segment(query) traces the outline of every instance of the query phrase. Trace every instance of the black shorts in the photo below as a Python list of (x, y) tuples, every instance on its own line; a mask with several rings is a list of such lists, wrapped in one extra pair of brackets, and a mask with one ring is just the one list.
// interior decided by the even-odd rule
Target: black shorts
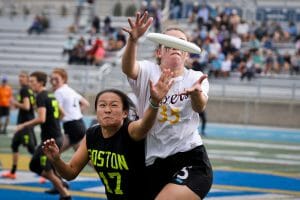
[(21, 144), (27, 148), (29, 152), (29, 153), (33, 154), (36, 146), (37, 144), (36, 140), (36, 136), (35, 136), (33, 128), (25, 128), (15, 133), (13, 137), (11, 147), (14, 153), (18, 152), (18, 149)]
[(0, 117), (7, 116), (9, 116), (10, 110), (10, 108), (5, 106), (0, 106)]
[[(40, 176), (43, 170), (48, 171), (52, 169), (54, 169), (51, 163), (47, 158), (45, 154), (43, 152), (42, 148), (42, 144), (40, 144), (36, 149), (32, 158), (30, 162), (29, 167), (31, 171), (36, 173)], [(63, 137), (60, 137), (55, 139), (56, 143), (57, 144), (59, 148), (61, 148), (63, 141)]]
[(147, 196), (149, 200), (151, 199), (153, 200), (163, 188), (166, 184), (171, 183), (182, 185), (186, 185), (202, 199), (206, 196), (212, 186), (213, 176), (212, 168), (209, 160), (207, 154), (206, 150), (204, 146), (199, 146), (187, 152), (181, 152), (163, 159), (156, 159), (153, 165), (148, 166), (146, 170), (147, 180), (146, 179), (147, 187)]
[(63, 123), (63, 127), (65, 135), (67, 135), (69, 139), (71, 145), (72, 144), (76, 144), (81, 141), (85, 134), (86, 128), (84, 123), (82, 119), (78, 119), (80, 120), (76, 120), (65, 122)]

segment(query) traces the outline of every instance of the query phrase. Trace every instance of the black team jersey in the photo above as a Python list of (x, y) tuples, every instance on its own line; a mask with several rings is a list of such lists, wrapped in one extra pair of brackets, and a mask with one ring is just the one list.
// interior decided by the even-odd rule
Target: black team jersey
[(130, 138), (128, 131), (128, 125), (130, 123), (125, 123), (115, 135), (109, 138), (104, 138), (102, 135), (101, 129), (99, 125), (95, 125), (87, 130), (86, 139), (86, 143), (90, 160), (92, 161), (93, 165), (105, 187), (108, 200), (133, 200), (138, 199), (142, 200), (143, 198), (145, 188), (143, 183), (144, 179), (145, 161), (145, 150), (144, 146), (145, 144), (144, 140), (137, 142)]
[(28, 98), (30, 103), (30, 108), (29, 110), (25, 110), (20, 108), (18, 113), (17, 124), (20, 124), (24, 122), (32, 120), (34, 117), (34, 110), (35, 98), (32, 90), (27, 86), (22, 86), (17, 97), (17, 99), (19, 103), (23, 103), (24, 99), (24, 98)]
[(45, 90), (36, 95), (36, 102), (37, 108), (44, 107), (46, 108), (46, 118), (45, 122), (41, 124), (41, 140), (44, 141), (48, 139), (53, 138), (55, 139), (62, 136), (60, 125), (59, 116), (59, 106), (58, 102), (55, 98), (54, 94)]

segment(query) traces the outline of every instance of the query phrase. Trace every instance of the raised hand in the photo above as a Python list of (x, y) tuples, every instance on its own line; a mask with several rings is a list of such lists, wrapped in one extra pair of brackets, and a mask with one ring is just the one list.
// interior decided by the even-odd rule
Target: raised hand
[(128, 19), (128, 23), (129, 21), (130, 28), (122, 28), (123, 31), (127, 32), (130, 36), (130, 38), (131, 40), (136, 42), (148, 29), (152, 23), (153, 19), (152, 17), (148, 18), (148, 12), (146, 11), (142, 16), (140, 12), (137, 12), (136, 17), (136, 19), (134, 23), (129, 17)]
[(60, 157), (59, 149), (54, 139), (52, 138), (50, 139), (49, 139), (43, 142), (43, 144), (42, 148), (44, 153), (50, 161), (54, 161), (59, 159)]
[(150, 83), (150, 93), (152, 102), (158, 105), (159, 103), (168, 92), (171, 87), (173, 83), (172, 76), (173, 78), (173, 71), (172, 73), (170, 69), (163, 69), (162, 73), (157, 83), (154, 85), (152, 81), (150, 79), (149, 85)]
[(197, 92), (202, 92), (202, 88), (201, 86), (203, 81), (208, 77), (207, 74), (202, 75), (196, 82), (195, 82), (191, 88), (189, 88), (185, 89), (183, 93), (181, 94), (191, 95), (199, 93)]

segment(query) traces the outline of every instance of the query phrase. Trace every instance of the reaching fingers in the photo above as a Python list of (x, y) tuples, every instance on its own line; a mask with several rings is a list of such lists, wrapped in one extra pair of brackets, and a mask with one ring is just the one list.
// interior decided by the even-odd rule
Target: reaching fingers
[(131, 28), (135, 27), (134, 26), (134, 25), (131, 19), (129, 18), (128, 17), (128, 22)]
[(160, 79), (163, 83), (169, 83), (173, 75), (173, 71), (172, 73), (170, 69), (163, 69)]
[(139, 20), (139, 24), (145, 23), (147, 18), (148, 18), (148, 12), (147, 11), (145, 12), (141, 15)]
[(54, 139), (52, 138), (50, 139), (49, 139), (43, 142), (43, 148), (51, 148), (55, 146), (55, 144), (56, 144)]
[(137, 12), (136, 15), (136, 19), (135, 24), (137, 25), (142, 23), (142, 20), (144, 16), (141, 17), (141, 13), (139, 12)]

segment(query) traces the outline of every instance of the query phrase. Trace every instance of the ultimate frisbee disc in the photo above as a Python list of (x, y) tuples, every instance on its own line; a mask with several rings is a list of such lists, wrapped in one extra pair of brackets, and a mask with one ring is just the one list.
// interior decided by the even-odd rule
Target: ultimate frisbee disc
[(177, 49), (191, 53), (198, 54), (202, 53), (201, 52), (201, 49), (195, 44), (175, 37), (164, 34), (158, 33), (150, 33), (148, 34), (147, 34), (146, 38), (153, 42), (169, 47)]

